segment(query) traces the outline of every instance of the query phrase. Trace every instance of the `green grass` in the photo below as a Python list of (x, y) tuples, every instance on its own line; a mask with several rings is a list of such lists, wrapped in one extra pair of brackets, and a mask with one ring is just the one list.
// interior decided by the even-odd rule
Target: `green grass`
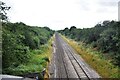
[(100, 75), (101, 76), (104, 78), (120, 78), (120, 67), (118, 67), (114, 65), (112, 63), (111, 64), (109, 60), (105, 59), (105, 58), (100, 51), (94, 50), (91, 48), (84, 46), (83, 47), (84, 43), (80, 42), (76, 42), (73, 40), (67, 38), (63, 36), (62, 36), (65, 40), (67, 42), (76, 50), (79, 55), (81, 55), (81, 56), (91, 67), (97, 71)]

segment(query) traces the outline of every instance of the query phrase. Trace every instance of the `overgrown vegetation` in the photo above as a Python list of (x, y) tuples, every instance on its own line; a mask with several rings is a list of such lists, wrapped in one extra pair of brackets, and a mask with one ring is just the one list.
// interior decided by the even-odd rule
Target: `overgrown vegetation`
[(47, 59), (51, 49), (50, 48), (50, 44), (51, 42), (49, 40), (49, 45), (47, 44), (49, 39), (50, 39), (54, 32), (55, 31), (53, 31), (47, 27), (41, 27), (33, 26), (29, 26), (21, 22), (19, 23), (3, 23), (3, 27), (2, 32), (3, 30), (2, 37), (2, 69), (3, 69), (2, 72), (4, 74), (8, 74), (19, 75), (31, 72), (35, 72), (40, 71), (46, 66)]
[(99, 75), (103, 77), (104, 78), (119, 78), (120, 77), (120, 73), (118, 71), (120, 68), (110, 63), (110, 61), (105, 59), (105, 57), (103, 57), (102, 53), (99, 51), (93, 50), (92, 48), (88, 47), (86, 47), (82, 42), (78, 42), (80, 43), (73, 41), (75, 40), (69, 39), (68, 39), (63, 36), (64, 39), (78, 52), (76, 53), (79, 53), (84, 60), (93, 68), (99, 73)]
[[(110, 65), (109, 64), (113, 65), (114, 67), (111, 67), (113, 70), (116, 65), (116, 67), (120, 67), (120, 47), (119, 47), (120, 46), (120, 33), (119, 33), (119, 30), (120, 30), (120, 22), (116, 22), (116, 21), (104, 21), (103, 23), (100, 24), (98, 24), (96, 26), (92, 28), (77, 29), (75, 26), (73, 26), (69, 29), (68, 28), (65, 28), (64, 30), (61, 30), (59, 31), (62, 34), (68, 37), (68, 38), (74, 39), (75, 41), (80, 42), (81, 47), (80, 46), (79, 47), (77, 47), (77, 51), (85, 56), (83, 56), (89, 64), (90, 63), (95, 68), (102, 66), (102, 68), (105, 68), (105, 69), (100, 69), (98, 68), (98, 70), (101, 70), (97, 72), (99, 72), (102, 73), (101, 75), (104, 77), (120, 77), (120, 75), (118, 75), (119, 73), (118, 69), (116, 68), (115, 69), (117, 69), (117, 73), (116, 70), (115, 71), (116, 73), (113, 72), (111, 72), (115, 74), (109, 74), (110, 73), (108, 69), (110, 69)], [(94, 56), (93, 55), (96, 55), (97, 54), (98, 55), (98, 61), (96, 61), (96, 63), (94, 63), (95, 62), (95, 60), (93, 60), (94, 59), (94, 57), (90, 57), (90, 55)], [(93, 50), (92, 53), (94, 53), (94, 54), (89, 54), (89, 53), (91, 53), (91, 51), (88, 50), (89, 49), (91, 50), (91, 49)], [(102, 58), (102, 60), (101, 63), (99, 63), (99, 59), (101, 59)], [(81, 51), (81, 47), (84, 47), (84, 50)], [(105, 65), (104, 60), (107, 61), (107, 63)], [(103, 72), (105, 73), (107, 73), (107, 74), (103, 74)], [(74, 48), (76, 45), (73, 45)], [(88, 54), (84, 54), (84, 53), (88, 53)], [(99, 64), (97, 65), (97, 62), (99, 63)], [(96, 52), (93, 52), (93, 51), (96, 51)], [(96, 57), (96, 60), (97, 60), (97, 57)], [(91, 63), (90, 60), (92, 60)], [(103, 71), (103, 72), (100, 72), (100, 71)], [(109, 63), (108, 65), (107, 63)], [(100, 66), (99, 64), (101, 64)], [(107, 72), (106, 70), (108, 70)], [(86, 52), (87, 49), (87, 52)], [(81, 44), (81, 43), (83, 43)], [(97, 66), (95, 67), (95, 66)], [(108, 66), (106, 67), (106, 66)], [(107, 69), (105, 70), (105, 69)], [(79, 50), (80, 50), (80, 51)], [(84, 51), (85, 51), (85, 52)], [(98, 54), (99, 54), (99, 55)], [(89, 59), (88, 58), (89, 58)], [(87, 59), (88, 59), (88, 60)], [(102, 62), (103, 62), (103, 63)], [(92, 64), (93, 64), (93, 65)], [(118, 73), (118, 74), (117, 74)], [(108, 74), (109, 74), (109, 75)]]

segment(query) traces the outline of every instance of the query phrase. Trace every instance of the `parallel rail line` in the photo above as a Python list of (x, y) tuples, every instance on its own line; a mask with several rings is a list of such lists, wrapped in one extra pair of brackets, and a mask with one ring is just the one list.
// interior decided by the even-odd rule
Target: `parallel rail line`
[[(77, 54), (71, 46), (62, 39), (62, 37), (60, 37), (58, 33), (56, 33), (55, 38), (56, 51), (55, 51), (52, 64), (50, 64), (50, 68), (48, 69), (54, 74), (50, 75), (50, 78), (65, 78), (69, 80), (71, 78), (76, 78), (78, 80), (84, 79), (87, 80), (91, 80), (101, 78), (96, 71), (95, 71), (86, 63), (85, 62), (80, 56), (80, 55)], [(55, 67), (54, 69), (51, 67)], [(55, 69), (57, 70), (54, 70)]]

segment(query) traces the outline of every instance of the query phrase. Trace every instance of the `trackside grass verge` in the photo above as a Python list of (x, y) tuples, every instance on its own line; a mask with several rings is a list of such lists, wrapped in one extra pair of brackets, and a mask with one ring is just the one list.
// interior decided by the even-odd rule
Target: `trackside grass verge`
[(53, 47), (52, 47), (54, 39), (55, 39), (55, 35), (53, 35), (53, 36), (50, 40), (48, 45), (50, 46), (50, 50), (48, 51), (50, 51), (48, 55), (49, 62), (47, 62), (46, 68), (46, 72), (44, 76), (44, 80), (49, 80), (49, 72), (48, 68), (49, 70), (49, 65), (51, 61), (53, 54), (52, 55), (53, 51)]
[(80, 42), (79, 43), (74, 41), (74, 40), (66, 38), (65, 36), (62, 36), (67, 43), (68, 41), (68, 45), (69, 43), (77, 52), (90, 66), (98, 72), (98, 74), (104, 78), (120, 78), (120, 67), (114, 66), (114, 65), (110, 63), (111, 62), (102, 57), (102, 55), (100, 55), (100, 52), (92, 50), (89, 48), (84, 48), (86, 47), (82, 46), (83, 44), (84, 43)]

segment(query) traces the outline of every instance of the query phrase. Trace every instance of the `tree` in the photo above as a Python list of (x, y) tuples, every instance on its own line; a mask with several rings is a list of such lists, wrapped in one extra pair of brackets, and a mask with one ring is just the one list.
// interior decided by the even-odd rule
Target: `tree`
[(25, 40), (24, 41), (25, 45), (30, 47), (30, 49), (35, 49), (36, 47), (35, 40), (34, 42), (33, 38), (27, 30), (26, 30), (24, 34), (25, 36)]
[(76, 27), (75, 26), (71, 26), (70, 31), (74, 29), (76, 29)]
[(97, 41), (97, 44), (100, 50), (102, 50), (104, 52), (111, 52), (109, 51), (113, 52), (116, 52), (118, 49), (117, 45), (116, 47), (118, 40), (116, 30), (115, 30), (112, 28), (108, 28), (108, 29), (103, 31), (100, 35), (100, 37)]
[(95, 48), (100, 51), (109, 55), (109, 57), (110, 55), (113, 60), (114, 58), (114, 63), (115, 61), (118, 66), (120, 63), (120, 20), (119, 22), (115, 21), (111, 21), (105, 20), (107, 21), (104, 21), (101, 23), (96, 24), (95, 27), (91, 28), (88, 28), (78, 29), (74, 26), (73, 26), (69, 29), (66, 28), (63, 30), (58, 31), (68, 37), (78, 41), (84, 42), (86, 45), (90, 45), (94, 48)]
[(68, 36), (69, 34), (69, 29), (67, 27), (63, 30), (64, 32), (62, 33), (66, 35), (64, 36)]
[[(2, 52), (1, 50), (2, 56), (2, 73), (5, 74), (16, 74), (14, 73), (18, 71), (14, 71), (16, 67), (17, 70), (18, 68), (22, 63), (22, 65), (26, 65), (31, 59), (32, 55), (32, 51), (36, 50), (37, 49), (43, 50), (42, 49), (40, 46), (41, 46), (47, 43), (47, 42), (50, 38), (52, 36), (53, 32), (52, 30), (46, 27), (42, 28), (44, 27), (37, 27), (29, 26), (21, 22), (19, 23), (12, 23), (8, 22), (10, 23), (3, 22), (3, 23), (2, 27), (3, 25), (2, 32), (3, 30), (2, 37)], [(18, 75), (17, 73), (16, 75)]]
[(5, 11), (8, 11), (11, 7), (6, 6), (4, 2), (0, 1), (0, 20), (3, 21), (1, 20), (7, 21), (8, 17), (7, 16), (7, 12)]

